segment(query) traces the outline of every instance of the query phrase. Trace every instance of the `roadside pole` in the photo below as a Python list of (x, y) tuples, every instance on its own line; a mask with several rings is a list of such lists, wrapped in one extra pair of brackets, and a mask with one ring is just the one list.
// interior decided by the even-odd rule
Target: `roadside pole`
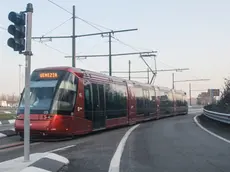
[(30, 159), (30, 81), (31, 63), (31, 55), (32, 57), (31, 44), (32, 26), (32, 21), (33, 5), (30, 3), (28, 3), (26, 9), (27, 16), (26, 33), (26, 51), (24, 52), (25, 58), (25, 102), (24, 121), (24, 161), (29, 161)]
[(24, 100), (25, 108), (24, 113), (24, 161), (29, 161), (30, 159), (29, 154), (30, 156), (30, 80), (31, 62), (32, 50), (31, 52), (32, 28), (32, 21), (33, 5), (30, 3), (28, 3), (25, 11), (19, 12), (11, 11), (8, 15), (8, 19), (12, 22), (8, 27), (8, 33), (10, 33), (13, 37), (9, 38), (7, 41), (7, 45), (15, 51), (19, 52), (19, 54), (21, 54), (25, 55), (25, 79)]

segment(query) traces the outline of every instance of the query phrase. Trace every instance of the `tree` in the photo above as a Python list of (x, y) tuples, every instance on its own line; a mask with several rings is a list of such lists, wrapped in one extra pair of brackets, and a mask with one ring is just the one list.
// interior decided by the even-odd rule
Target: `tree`
[(226, 78), (225, 77), (224, 89), (221, 95), (221, 97), (219, 103), (222, 105), (228, 105), (226, 106), (230, 105), (230, 79)]
[(197, 105), (201, 105), (201, 101), (199, 97), (197, 99)]

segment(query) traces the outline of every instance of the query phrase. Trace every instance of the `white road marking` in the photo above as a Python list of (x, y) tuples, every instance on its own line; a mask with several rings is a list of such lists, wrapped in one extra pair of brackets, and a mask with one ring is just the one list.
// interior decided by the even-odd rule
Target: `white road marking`
[(125, 145), (126, 142), (128, 138), (132, 131), (140, 125), (139, 123), (138, 125), (136, 125), (129, 129), (123, 137), (120, 142), (117, 148), (115, 153), (114, 154), (112, 159), (110, 163), (109, 172), (119, 172), (120, 168), (120, 161)]
[(197, 115), (193, 118), (195, 122), (199, 127), (213, 136), (218, 138), (219, 139), (220, 139), (228, 143), (230, 143), (230, 140), (229, 140), (218, 135), (205, 128), (198, 122), (197, 117), (200, 115)]
[(72, 147), (77, 146), (75, 145), (70, 145), (68, 146), (67, 146), (59, 148), (58, 148), (47, 152), (53, 153), (51, 152), (56, 152), (61, 150), (65, 150)]
[(63, 156), (61, 156), (57, 154), (48, 152), (46, 156), (44, 157), (46, 158), (55, 160), (60, 162), (64, 164), (68, 164), (69, 162), (69, 160)]
[(31, 166), (29, 167), (28, 167), (24, 169), (21, 171), (19, 172), (52, 172), (44, 169), (43, 169)]
[(0, 133), (0, 138), (4, 137), (8, 136), (2, 133)]
[(13, 120), (9, 120), (7, 121), (11, 124), (14, 124), (15, 123), (15, 119), (11, 119)]

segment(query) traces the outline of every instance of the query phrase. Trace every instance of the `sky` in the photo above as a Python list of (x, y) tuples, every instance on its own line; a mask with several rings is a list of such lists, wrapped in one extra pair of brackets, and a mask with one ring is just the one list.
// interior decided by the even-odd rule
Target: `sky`
[[(85, 20), (105, 27), (106, 28), (98, 27), (103, 31), (109, 31), (104, 28), (115, 30), (137, 28), (137, 31), (119, 33), (113, 34), (119, 41), (112, 39), (112, 53), (118, 53), (144, 51), (158, 51), (156, 59), (158, 69), (189, 68), (189, 70), (181, 72), (175, 72), (175, 80), (210, 79), (209, 81), (197, 82), (191, 82), (192, 88), (192, 96), (195, 97), (200, 93), (199, 90), (206, 90), (210, 88), (223, 88), (224, 80), (230, 73), (229, 65), (230, 63), (229, 53), (230, 39), (230, 24), (229, 20), (230, 12), (230, 1), (226, 0), (160, 0), (125, 0), (109, 0), (51, 0), (68, 11), (72, 12), (72, 6), (75, 5), (77, 16)], [(34, 8), (32, 32), (32, 36), (41, 36), (47, 33), (47, 36), (68, 35), (72, 35), (72, 25), (71, 14), (56, 6), (48, 0), (33, 0), (29, 1), (23, 0), (10, 0), (4, 1), (2, 0), (0, 8), (0, 27), (7, 28), (11, 24), (7, 17), (10, 11), (24, 11), (27, 3), (32, 3)], [(15, 94), (19, 94), (19, 64), (24, 65), (25, 57), (12, 50), (7, 44), (7, 40), (11, 36), (5, 29), (0, 29), (0, 93)], [(46, 40), (41, 41), (37, 40), (32, 41), (32, 70), (42, 67), (53, 66), (71, 66), (71, 59), (64, 56), (71, 55), (71, 39), (53, 39), (52, 41)], [(77, 38), (76, 43), (76, 55), (91, 54), (108, 54), (108, 37), (94, 36), (90, 37)], [(112, 71), (128, 71), (128, 61), (131, 60), (131, 70), (147, 70), (147, 67), (138, 55), (128, 56), (112, 57)], [(89, 58), (76, 61), (76, 67), (82, 68), (98, 72), (103, 71), (108, 71), (108, 57), (102, 57), (100, 58)], [(168, 72), (158, 72), (155, 83), (157, 85), (172, 88), (172, 71)], [(76, 19), (76, 35), (91, 33), (100, 32), (83, 21)], [(188, 93), (189, 87), (189, 82), (179, 82), (174, 84), (176, 89), (183, 90)], [(154, 62), (153, 58), (145, 58), (149, 65), (154, 69)], [(131, 77), (146, 77), (148, 74), (132, 74)], [(21, 81), (24, 82), (24, 67), (22, 67)], [(112, 74), (121, 77), (128, 77), (128, 74)], [(132, 78), (142, 82), (148, 82), (145, 78), (140, 79)], [(53, 31), (49, 32), (65, 21), (67, 22)]]

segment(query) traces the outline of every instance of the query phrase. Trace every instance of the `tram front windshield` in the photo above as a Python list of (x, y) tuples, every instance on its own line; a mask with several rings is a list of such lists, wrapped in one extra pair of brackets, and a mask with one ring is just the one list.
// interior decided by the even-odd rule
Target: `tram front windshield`
[[(55, 81), (31, 81), (30, 94), (30, 109), (33, 110), (33, 109), (38, 110), (49, 110), (53, 97), (55, 89), (57, 84), (57, 80)], [(24, 103), (26, 102), (24, 100), (25, 96), (25, 92), (23, 92), (23, 97), (20, 104), (20, 109), (24, 109), (25, 105)]]
[[(52, 113), (50, 112), (56, 113), (60, 112), (60, 111), (65, 114), (69, 114), (72, 110), (73, 109), (76, 97), (77, 86), (77, 82), (75, 76), (72, 74), (68, 72), (64, 71), (50, 71), (46, 72), (42, 71), (36, 71), (32, 73), (30, 87), (30, 113), (33, 114), (37, 114)], [(20, 114), (24, 113), (25, 103), (25, 93), (23, 90), (23, 94), (20, 103), (18, 111)]]

